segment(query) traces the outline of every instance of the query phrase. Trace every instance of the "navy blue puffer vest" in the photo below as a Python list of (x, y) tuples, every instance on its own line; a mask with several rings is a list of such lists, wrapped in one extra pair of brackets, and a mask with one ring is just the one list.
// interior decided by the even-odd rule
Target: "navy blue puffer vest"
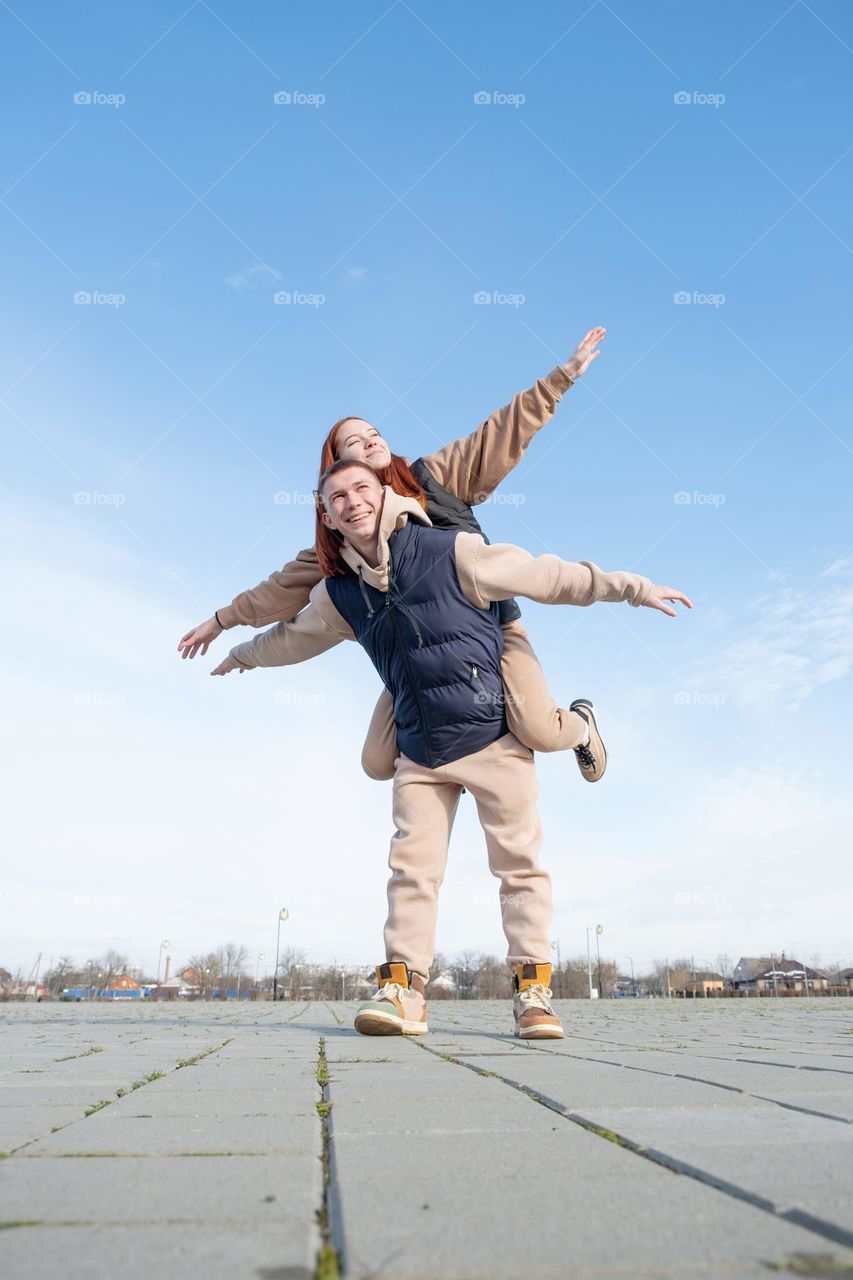
[(490, 745), (507, 732), (500, 664), (504, 642), (496, 603), (483, 611), (467, 601), (457, 575), (454, 546), (458, 530), (434, 530), (411, 520), (388, 539), (391, 564), (388, 594), (373, 588), (351, 570), (325, 580), (331, 602), (348, 623), (370, 657), (393, 698), (398, 747), (408, 758), (430, 769), (447, 764)]

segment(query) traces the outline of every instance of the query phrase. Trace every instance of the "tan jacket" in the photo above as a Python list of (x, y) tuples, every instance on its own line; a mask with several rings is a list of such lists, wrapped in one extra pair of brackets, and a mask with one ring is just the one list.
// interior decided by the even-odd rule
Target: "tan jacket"
[[(463, 592), (470, 603), (485, 610), (491, 603), (512, 596), (523, 596), (547, 604), (590, 605), (599, 601), (627, 601), (636, 607), (643, 604), (654, 586), (648, 578), (627, 572), (603, 573), (592, 561), (570, 562), (549, 554), (534, 558), (525, 550), (511, 544), (486, 544), (482, 535), (459, 531), (454, 546), (457, 572)], [(332, 603), (324, 580), (312, 589), (308, 606), (291, 622), (280, 622), (254, 639), (230, 650), (231, 669), (289, 665), (305, 661), (347, 640), (355, 640), (354, 632)], [(432, 524), (415, 499), (402, 497), (386, 486), (380, 523), (378, 566), (372, 567), (350, 546), (346, 544), (342, 555), (351, 569), (362, 574), (365, 582), (386, 594), (388, 590), (389, 537), (411, 518), (427, 525)]]
[[(451, 443), (422, 459), (435, 479), (457, 497), (472, 505), (483, 502), (514, 467), (518, 465), (535, 434), (552, 417), (563, 394), (575, 381), (566, 366), (559, 365), (531, 388), (517, 394), (508, 405), (491, 414), (471, 435)], [(289, 621), (307, 604), (311, 590), (322, 578), (316, 551), (312, 547), (300, 551), (295, 559), (255, 587), (236, 596), (231, 603), (218, 609), (218, 617), (225, 630), (240, 624), (261, 627), (278, 620)]]

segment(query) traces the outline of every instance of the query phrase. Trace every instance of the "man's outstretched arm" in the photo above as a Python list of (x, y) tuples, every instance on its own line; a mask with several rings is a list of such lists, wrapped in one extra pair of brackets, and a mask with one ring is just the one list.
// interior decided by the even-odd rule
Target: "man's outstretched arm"
[(309, 605), (291, 622), (280, 622), (251, 641), (235, 646), (224, 661), (212, 671), (210, 675), (224, 675), (234, 670), (242, 671), (254, 668), (297, 664), (319, 655), (347, 639), (355, 640), (354, 633), (330, 601), (324, 582), (320, 582), (311, 593)]
[(523, 548), (510, 544), (486, 544), (480, 535), (461, 532), (455, 542), (457, 569), (463, 590), (470, 601), (482, 608), (509, 596), (523, 596), (542, 603), (587, 606), (597, 602), (613, 602), (626, 601), (632, 605), (657, 608), (671, 617), (677, 613), (662, 601), (679, 601), (691, 609), (693, 604), (679, 591), (654, 584), (647, 577), (625, 571), (606, 573), (591, 561), (570, 562), (550, 554), (534, 557)]

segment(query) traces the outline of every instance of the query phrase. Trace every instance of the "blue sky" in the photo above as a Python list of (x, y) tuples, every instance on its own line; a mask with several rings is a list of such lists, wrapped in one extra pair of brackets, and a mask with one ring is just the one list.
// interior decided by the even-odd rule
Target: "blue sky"
[[(583, 787), (571, 758), (540, 759), (546, 863), (555, 879), (562, 954), (582, 951), (585, 925), (601, 921), (614, 959), (791, 951), (853, 962), (849, 932), (850, 653), (853, 636), (851, 369), (853, 15), (844, 3), (494, 3), (241, 4), (220, 0), (126, 7), (19, 2), (0, 8), (7, 129), (1, 141), (6, 341), (2, 364), (4, 542), (8, 548), (5, 696), (13, 872), (0, 899), (5, 965), (30, 967), (38, 951), (84, 957), (112, 944), (153, 968), (161, 935), (172, 939), (176, 958), (231, 938), (268, 953), (279, 900), (291, 904), (290, 940), (314, 957), (372, 964), (381, 938), (391, 791), (360, 776), (357, 755), (379, 684), (361, 653), (339, 650), (305, 667), (219, 682), (207, 677), (227, 641), (190, 665), (176, 659), (177, 638), (311, 540), (309, 491), (327, 426), (349, 412), (377, 421), (396, 450), (414, 457), (461, 435), (569, 355), (588, 327), (607, 325), (603, 353), (481, 516), (490, 538), (640, 572), (690, 593), (697, 609), (676, 621), (614, 605), (581, 612), (527, 605), (524, 616), (558, 700), (591, 695), (600, 708), (612, 763), (601, 787)], [(502, 951), (496, 896), (472, 813), (460, 814), (439, 921), (440, 948)]]

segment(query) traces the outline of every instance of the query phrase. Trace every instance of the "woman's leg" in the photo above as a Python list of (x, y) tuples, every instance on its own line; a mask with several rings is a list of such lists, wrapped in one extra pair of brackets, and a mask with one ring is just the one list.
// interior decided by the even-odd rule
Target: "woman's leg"
[(374, 780), (388, 780), (394, 776), (396, 758), (398, 754), (396, 740), (396, 729), (393, 712), (393, 700), (387, 690), (383, 690), (374, 710), (362, 752), (362, 766), (365, 773)]
[(551, 696), (543, 673), (525, 630), (519, 620), (503, 626), (504, 648), (501, 669), (505, 690), (508, 728), (518, 740), (535, 751), (550, 752), (575, 748), (585, 739), (587, 723), (576, 713), (559, 707)]

